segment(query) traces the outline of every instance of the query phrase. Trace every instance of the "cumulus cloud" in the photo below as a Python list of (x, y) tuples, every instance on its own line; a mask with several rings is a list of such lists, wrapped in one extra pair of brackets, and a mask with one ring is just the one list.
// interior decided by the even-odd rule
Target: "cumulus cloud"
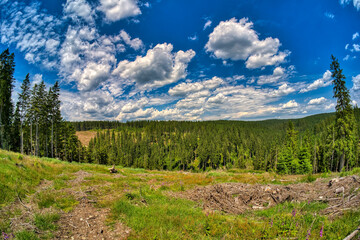
[(353, 86), (352, 89), (353, 91), (357, 91), (360, 90), (360, 74), (354, 77), (352, 77)]
[(331, 73), (328, 69), (323, 75), (323, 77), (314, 81), (314, 82), (310, 84), (306, 87), (300, 90), (300, 93), (303, 93), (318, 89), (319, 88), (328, 86), (332, 83), (331, 74)]
[(144, 45), (141, 39), (137, 38), (131, 39), (130, 35), (126, 32), (123, 30), (121, 30), (119, 35), (127, 45), (128, 45), (135, 50), (143, 49), (144, 47)]
[(281, 108), (285, 109), (294, 108), (298, 107), (299, 105), (295, 100), (291, 100), (286, 103), (282, 104), (281, 103)]
[(310, 105), (319, 105), (324, 104), (327, 100), (326, 98), (322, 97), (318, 98), (312, 99), (307, 103)]
[(268, 84), (273, 84), (278, 82), (278, 81), (283, 79), (287, 77), (286, 69), (285, 69), (281, 67), (276, 67), (274, 70), (272, 75), (264, 75), (259, 77), (257, 82), (259, 85)]
[(138, 5), (138, 4), (137, 0), (100, 0), (100, 5), (97, 9), (105, 14), (106, 20), (110, 22), (114, 22), (125, 18), (132, 17), (136, 16), (141, 14), (141, 11)]
[(134, 81), (142, 88), (149, 88), (160, 87), (177, 81), (187, 76), (187, 71), (186, 71), (188, 64), (195, 55), (193, 50), (173, 52), (173, 45), (165, 43), (156, 45), (154, 48), (148, 50), (146, 56), (139, 56), (133, 61), (124, 60), (119, 63), (114, 73), (116, 75), (123, 79)]
[(78, 89), (86, 91), (94, 90), (100, 83), (104, 81), (110, 76), (111, 70), (115, 67), (116, 61), (115, 55), (118, 51), (116, 44), (120, 41), (118, 37), (104, 36), (100, 36), (96, 29), (91, 27), (81, 26), (74, 27), (70, 26), (66, 34), (66, 37), (62, 45), (59, 53), (60, 57), (60, 75), (69, 82), (73, 81), (77, 83)]
[(71, 18), (72, 20), (77, 21), (80, 19), (82, 19), (89, 23), (94, 23), (94, 18), (95, 12), (91, 7), (86, 1), (87, 0), (67, 0), (63, 10), (66, 16)]
[(65, 118), (70, 121), (83, 121), (84, 119), (91, 120), (113, 120), (118, 114), (121, 108), (122, 104), (115, 99), (113, 97), (110, 93), (106, 91), (98, 90), (91, 92), (73, 92), (62, 90), (60, 93), (60, 99), (62, 103), (61, 108), (62, 113)]
[(168, 93), (172, 96), (183, 96), (187, 95), (191, 93), (199, 92), (203, 90), (209, 90), (217, 88), (219, 86), (225, 82), (220, 78), (218, 77), (213, 77), (212, 79), (199, 82), (194, 82), (181, 83), (170, 89), (169, 89)]
[(236, 60), (246, 60), (246, 67), (250, 69), (258, 68), (271, 65), (277, 65), (284, 62), (286, 57), (291, 53), (288, 51), (279, 52), (279, 48), (281, 45), (279, 39), (270, 37), (260, 41), (258, 34), (253, 28), (253, 23), (246, 18), (243, 18), (238, 21), (235, 17), (227, 21), (221, 21), (218, 26), (215, 27), (213, 32), (209, 36), (209, 40), (206, 45), (205, 48), (207, 52), (211, 52), (216, 58)]

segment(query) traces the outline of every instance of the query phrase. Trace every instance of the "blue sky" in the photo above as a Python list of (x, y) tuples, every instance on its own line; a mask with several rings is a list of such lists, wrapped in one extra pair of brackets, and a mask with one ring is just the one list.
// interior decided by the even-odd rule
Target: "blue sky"
[(162, 0), (153, 1), (121, 0), (78, 0), (28, 1), (0, 0), (1, 13), (0, 24), (0, 51), (9, 48), (16, 56), (16, 64), (14, 101), (16, 101), (20, 85), (26, 74), (30, 73), (33, 84), (43, 80), (49, 86), (60, 80), (61, 87), (62, 113), (67, 120), (213, 120), (217, 119), (240, 120), (253, 120), (275, 118), (296, 118), (318, 113), (334, 111), (335, 101), (332, 97), (331, 75), (329, 69), (331, 53), (337, 56), (347, 78), (347, 85), (354, 103), (360, 103), (360, 0), (301, 0), (250, 0), (246, 1), (184, 0), (180, 1)]

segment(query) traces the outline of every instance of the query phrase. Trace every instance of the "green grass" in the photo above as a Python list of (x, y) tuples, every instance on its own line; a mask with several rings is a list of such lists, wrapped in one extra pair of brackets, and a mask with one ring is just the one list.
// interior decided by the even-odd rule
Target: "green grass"
[(34, 232), (26, 231), (25, 230), (23, 231), (17, 232), (15, 235), (15, 236), (17, 240), (37, 240), (39, 239), (35, 233)]
[(74, 197), (74, 196), (67, 194), (63, 192), (49, 191), (44, 191), (46, 192), (42, 192), (37, 195), (37, 203), (39, 208), (41, 209), (48, 208), (52, 206), (53, 206), (66, 212), (68, 212), (72, 210), (74, 206), (75, 206), (79, 203)]
[(60, 215), (56, 213), (47, 213), (47, 214), (40, 215), (42, 214), (35, 214), (34, 220), (35, 226), (39, 229), (44, 231), (49, 230), (55, 230), (57, 229), (57, 225), (54, 223), (56, 222), (60, 219)]
[[(111, 223), (120, 221), (132, 229), (129, 239), (286, 239), (291, 238), (306, 239), (309, 230), (311, 232), (310, 239), (320, 239), (320, 231), (323, 227), (323, 239), (342, 239), (360, 225), (360, 211), (347, 212), (342, 216), (332, 220), (320, 213), (327, 205), (323, 203), (284, 203), (265, 210), (248, 212), (238, 215), (233, 215), (215, 211), (208, 213), (204, 212), (200, 203), (176, 198), (169, 197), (168, 191), (185, 191), (195, 187), (227, 182), (232, 182), (270, 184), (288, 184), (302, 182), (311, 182), (320, 177), (334, 177), (340, 174), (330, 173), (292, 176), (286, 175), (281, 176), (274, 173), (236, 169), (212, 171), (201, 173), (186, 173), (179, 171), (156, 171), (116, 167), (120, 170), (118, 178), (108, 172), (108, 166), (63, 162), (55, 159), (30, 157), (0, 150), (0, 209), (10, 204), (16, 200), (18, 195), (26, 204), (32, 196), (41, 212), (49, 208), (60, 213), (71, 211), (79, 202), (65, 189), (73, 187), (69, 180), (76, 178), (74, 173), (80, 170), (91, 173), (80, 186), (82, 190), (93, 188), (90, 198), (94, 197), (98, 203), (96, 207), (112, 207)], [(34, 218), (29, 220), (37, 228), (40, 233), (26, 231), (14, 232), (16, 239), (52, 239), (51, 233), (57, 228), (56, 223), (60, 215), (55, 213), (49, 214), (41, 214), (34, 211)], [(10, 212), (4, 210), (0, 215), (0, 231), (12, 234), (9, 219), (22, 213), (14, 210)], [(44, 180), (53, 181), (46, 189), (36, 193), (39, 185)], [(341, 173), (342, 176), (360, 174), (360, 168), (347, 172)]]

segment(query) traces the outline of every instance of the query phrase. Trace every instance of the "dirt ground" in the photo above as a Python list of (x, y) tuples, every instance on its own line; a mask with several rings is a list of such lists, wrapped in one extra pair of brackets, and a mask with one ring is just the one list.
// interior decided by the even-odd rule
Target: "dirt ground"
[(77, 130), (76, 135), (82, 144), (84, 146), (88, 146), (91, 139), (95, 137), (96, 136), (96, 132), (94, 131), (78, 131)]
[(26, 202), (18, 198), (19, 199), (6, 208), (4, 208), (0, 214), (6, 214), (7, 211), (18, 211), (20, 208), (22, 213), (11, 219), (11, 227), (13, 232), (16, 232), (24, 230), (35, 230), (37, 233), (37, 228), (31, 221), (34, 217), (34, 213), (44, 214), (45, 213), (60, 213), (60, 220), (56, 223), (59, 227), (53, 234), (53, 239), (72, 239), (79, 240), (83, 239), (90, 240), (97, 240), (101, 239), (106, 240), (120, 239), (125, 239), (129, 236), (131, 229), (119, 222), (111, 225), (108, 221), (108, 217), (111, 213), (109, 208), (100, 208), (96, 207), (96, 199), (90, 194), (97, 189), (92, 186), (82, 191), (81, 185), (85, 180), (86, 177), (92, 176), (92, 174), (85, 171), (79, 171), (73, 174), (75, 178), (69, 181), (71, 187), (60, 190), (70, 195), (74, 196), (79, 203), (69, 212), (65, 212), (57, 210), (52, 207), (44, 209), (39, 209), (36, 202), (35, 196), (39, 193), (50, 190), (54, 182), (45, 180), (40, 184), (35, 194), (29, 197)]
[(328, 203), (328, 208), (323, 210), (323, 214), (328, 215), (332, 217), (342, 213), (343, 211), (351, 209), (358, 209), (360, 206), (360, 178), (354, 175), (340, 178), (328, 179), (318, 179), (312, 183), (303, 183), (287, 185), (266, 185), (254, 184), (254, 185), (238, 183), (225, 183), (202, 187), (198, 187), (194, 189), (182, 192), (170, 193), (171, 196), (178, 197), (200, 202), (205, 211), (217, 210), (233, 214), (239, 214), (249, 210), (256, 210), (265, 209), (286, 201), (290, 201), (301, 202), (306, 201), (310, 202), (317, 201)]

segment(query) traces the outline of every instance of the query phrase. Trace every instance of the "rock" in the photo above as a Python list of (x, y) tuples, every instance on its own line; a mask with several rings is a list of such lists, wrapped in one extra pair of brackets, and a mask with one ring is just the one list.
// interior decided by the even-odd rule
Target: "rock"
[(345, 190), (344, 187), (340, 187), (341, 188), (337, 188), (335, 191), (336, 194), (344, 193)]

